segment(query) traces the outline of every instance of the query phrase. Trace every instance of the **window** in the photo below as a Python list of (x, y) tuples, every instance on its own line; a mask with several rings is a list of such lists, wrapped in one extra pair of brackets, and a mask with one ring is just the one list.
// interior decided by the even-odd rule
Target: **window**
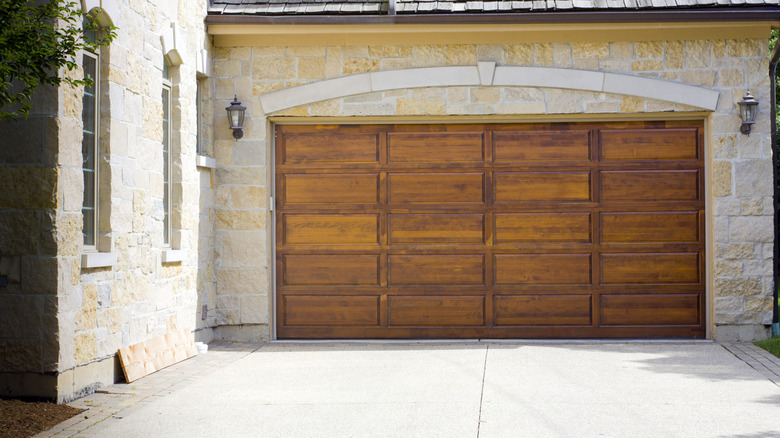
[(171, 140), (171, 87), (169, 65), (165, 62), (163, 68), (163, 80), (162, 95), (163, 117), (162, 123), (163, 127), (163, 180), (164, 190), (163, 201), (164, 217), (163, 242), (165, 246), (170, 246), (171, 226), (171, 150), (170, 146)]
[(196, 92), (196, 118), (197, 122), (196, 141), (196, 155), (205, 155), (205, 150), (202, 120), (203, 103), (202, 101), (203, 97), (203, 93), (202, 89), (205, 81), (200, 79), (197, 81)]
[(99, 70), (100, 62), (99, 55), (91, 52), (83, 52), (83, 68), (85, 77), (90, 77), (93, 81), (92, 86), (84, 87), (82, 118), (83, 126), (82, 152), (83, 162), (84, 193), (82, 209), (84, 245), (88, 247), (96, 247), (97, 236), (98, 202), (98, 164), (97, 160), (99, 140), (99, 110)]

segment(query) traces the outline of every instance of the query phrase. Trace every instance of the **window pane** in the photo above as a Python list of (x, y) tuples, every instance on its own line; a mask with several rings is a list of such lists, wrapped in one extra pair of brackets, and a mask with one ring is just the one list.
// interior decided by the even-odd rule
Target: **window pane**
[(163, 87), (162, 95), (163, 115), (163, 172), (164, 194), (163, 198), (164, 216), (164, 226), (163, 235), (165, 244), (169, 244), (170, 209), (170, 159), (169, 155), (170, 129), (170, 124), (169, 120), (170, 112), (170, 91), (167, 87)]
[(84, 222), (83, 226), (84, 244), (90, 246), (95, 245), (96, 223), (95, 207), (96, 203), (96, 175), (97, 137), (96, 91), (98, 86), (97, 67), (97, 57), (85, 53), (83, 57), (83, 65), (85, 77), (92, 78), (94, 82), (92, 86), (84, 87), (82, 118), (83, 126), (82, 153), (83, 160), (84, 192), (82, 211)]

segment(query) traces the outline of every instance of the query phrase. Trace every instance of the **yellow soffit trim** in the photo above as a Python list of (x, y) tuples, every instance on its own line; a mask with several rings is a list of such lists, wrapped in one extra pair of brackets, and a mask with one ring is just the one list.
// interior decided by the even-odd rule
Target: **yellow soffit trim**
[(553, 42), (640, 41), (769, 38), (771, 29), (779, 24), (775, 21), (746, 21), (742, 22), (677, 22), (655, 23), (590, 23), (534, 24), (398, 24), (349, 25), (216, 24), (208, 25), (208, 33), (214, 36), (214, 44), (219, 47), (238, 46), (333, 46), (371, 44), (403, 45), (420, 44), (479, 44)]

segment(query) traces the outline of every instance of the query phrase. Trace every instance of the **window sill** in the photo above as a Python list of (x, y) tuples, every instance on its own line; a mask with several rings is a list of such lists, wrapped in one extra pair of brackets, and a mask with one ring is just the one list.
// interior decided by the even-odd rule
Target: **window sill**
[(186, 250), (177, 250), (167, 249), (162, 251), (162, 263), (169, 263), (182, 262), (186, 255)]
[(196, 166), (199, 167), (213, 169), (217, 168), (216, 167), (216, 160), (213, 158), (207, 156), (201, 155), (196, 155)]
[(82, 269), (87, 268), (87, 269), (92, 268), (111, 267), (117, 264), (117, 257), (116, 253), (110, 252), (91, 252), (87, 253), (82, 253), (81, 264)]

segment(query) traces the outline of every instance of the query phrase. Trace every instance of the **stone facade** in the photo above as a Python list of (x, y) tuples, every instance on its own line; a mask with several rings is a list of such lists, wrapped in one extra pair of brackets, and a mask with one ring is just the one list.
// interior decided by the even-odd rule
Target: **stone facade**
[[(709, 279), (707, 285), (710, 337), (723, 340), (766, 338), (772, 315), (773, 204), (767, 40), (624, 41), (569, 43), (290, 47), (265, 46), (212, 48), (204, 23), (206, 0), (153, 3), (130, 0), (107, 12), (119, 29), (117, 40), (101, 54), (100, 208), (96, 252), (83, 248), (82, 222), (81, 90), (66, 88), (41, 90), (30, 119), (0, 124), (0, 276), (7, 284), (0, 287), (0, 394), (26, 394), (68, 400), (121, 378), (116, 350), (182, 328), (193, 330), (196, 339), (266, 340), (272, 336), (274, 252), (270, 198), (273, 194), (271, 152), (273, 123), (299, 121), (360, 122), (364, 116), (374, 121), (447, 120), (505, 121), (691, 117), (705, 120), (706, 136)], [(716, 109), (620, 94), (565, 88), (484, 85), (412, 87), (343, 95), (321, 101), (313, 95), (306, 103), (263, 114), (263, 105), (276, 92), (343, 76), (348, 84), (361, 73), (445, 66), (475, 66), (482, 61), (501, 66), (549, 67), (568, 70), (608, 72), (698, 86), (720, 93)], [(162, 68), (164, 56), (174, 50), (183, 63), (172, 67), (172, 234), (169, 248), (163, 244)], [(761, 101), (759, 117), (750, 136), (740, 135), (737, 102), (748, 89)], [(233, 140), (223, 110), (236, 95), (248, 107), (243, 139)]]
[[(236, 91), (252, 92), (247, 112), (245, 138), (235, 143), (226, 128), (215, 130), (215, 157), (218, 163), (216, 196), (218, 249), (216, 258), (218, 309), (222, 324), (247, 325), (268, 323), (269, 270), (274, 266), (267, 258), (273, 238), (266, 230), (268, 219), (263, 199), (270, 181), (268, 116), (284, 123), (286, 117), (334, 117), (341, 121), (359, 121), (358, 117), (383, 117), (390, 121), (415, 117), (459, 116), (461, 120), (517, 120), (544, 115), (560, 120), (580, 120), (585, 116), (607, 120), (633, 114), (672, 118), (689, 115), (706, 120), (709, 133), (706, 140), (709, 180), (707, 204), (711, 220), (708, 259), (713, 271), (708, 283), (710, 336), (722, 340), (766, 338), (772, 315), (773, 216), (768, 61), (767, 40), (680, 41), (629, 41), (593, 43), (306, 47), (216, 47), (214, 53), (214, 79), (216, 107), (225, 107)], [(465, 65), (473, 66), (482, 61), (502, 66), (550, 67), (635, 75), (702, 87), (719, 92), (717, 108), (711, 112), (695, 106), (634, 96), (560, 88), (477, 86), (405, 88), (318, 100), (313, 93), (310, 103), (263, 114), (263, 103), (276, 98), (275, 92), (328, 79), (377, 71)], [(748, 89), (761, 101), (759, 118), (750, 136), (739, 134), (740, 121), (737, 104)], [(238, 203), (238, 193), (263, 193), (257, 201)], [(253, 287), (238, 287), (250, 281)]]
[[(196, 54), (209, 46), (203, 22), (206, 1), (156, 2), (139, 1), (119, 2), (105, 8), (106, 15), (118, 28), (116, 40), (100, 53), (99, 211), (98, 240), (93, 253), (83, 247), (81, 207), (84, 194), (82, 170), (82, 89), (66, 87), (39, 92), (34, 113), (28, 120), (0, 124), (3, 142), (0, 152), (0, 197), (0, 272), (9, 284), (0, 290), (0, 393), (33, 395), (68, 400), (121, 378), (116, 350), (181, 328), (196, 329), (214, 324), (213, 280), (207, 275), (209, 254), (199, 252), (199, 206), (214, 188), (200, 188), (201, 175), (212, 172), (196, 168)], [(182, 260), (164, 264), (162, 255), (168, 250), (163, 243), (162, 67), (165, 54), (161, 37), (174, 25), (177, 33), (176, 49), (185, 62), (171, 68), (172, 98), (172, 237), (170, 246)], [(204, 321), (195, 306), (202, 301), (211, 312)], [(100, 2), (86, 1), (87, 10)]]

